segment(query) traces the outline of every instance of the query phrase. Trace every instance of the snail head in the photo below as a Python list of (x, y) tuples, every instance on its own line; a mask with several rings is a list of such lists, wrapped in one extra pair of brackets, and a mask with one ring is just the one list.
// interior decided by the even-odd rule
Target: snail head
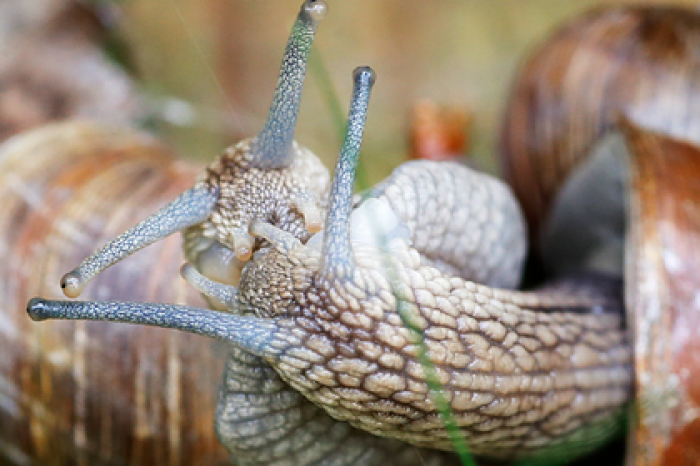
[(319, 23), (328, 9), (323, 0), (306, 0), (302, 5), (291, 32), (284, 54), (278, 82), (268, 117), (259, 135), (233, 145), (207, 169), (194, 186), (162, 209), (110, 242), (62, 278), (61, 285), (67, 297), (78, 297), (89, 280), (102, 271), (139, 250), (175, 232), (182, 231), (184, 235), (184, 249), (187, 260), (208, 277), (231, 284), (237, 283), (243, 265), (263, 243), (249, 234), (250, 225), (256, 220), (271, 223), (304, 241), (321, 228), (329, 181), (328, 172), (316, 156), (293, 141), (310, 50)]
[[(305, 245), (292, 234), (259, 219), (253, 220), (250, 231), (253, 236), (268, 241), (272, 247), (251, 267), (247, 267), (240, 283), (253, 285), (240, 290), (231, 285), (212, 280), (187, 263), (182, 270), (183, 277), (202, 293), (224, 304), (230, 312), (226, 313), (210, 310), (167, 304), (71, 301), (49, 300), (34, 298), (28, 303), (27, 312), (33, 320), (60, 319), (112, 321), (173, 328), (224, 340), (252, 354), (274, 361), (287, 350), (300, 344), (294, 330), (294, 321), (290, 317), (294, 310), (288, 306), (284, 310), (289, 288), (299, 284), (299, 275), (316, 277), (315, 281), (331, 284), (338, 280), (347, 283), (354, 274), (355, 264), (349, 228), (356, 168), (366, 120), (370, 91), (375, 79), (374, 71), (367, 67), (360, 67), (354, 71), (354, 89), (345, 137), (335, 172), (326, 219), (326, 227), (320, 252), (312, 246)], [(183, 215), (193, 218), (204, 215), (217, 199), (217, 192), (195, 187), (188, 191), (153, 217), (173, 229), (179, 224), (173, 219)], [(136, 237), (150, 239), (154, 237), (147, 224), (134, 227)], [(259, 296), (269, 289), (281, 291), (270, 297)], [(272, 263), (282, 267), (264, 267)]]

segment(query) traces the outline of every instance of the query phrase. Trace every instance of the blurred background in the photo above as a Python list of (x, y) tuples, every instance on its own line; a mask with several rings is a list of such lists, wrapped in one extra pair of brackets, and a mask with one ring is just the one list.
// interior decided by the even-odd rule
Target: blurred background
[[(429, 2), (418, 0), (350, 1), (327, 0), (330, 12), (321, 25), (315, 43), (314, 66), (308, 75), (296, 139), (332, 165), (340, 143), (331, 117), (329, 96), (318, 71), (320, 62), (324, 65), (344, 113), (351, 91), (350, 73), (355, 66), (369, 64), (379, 75), (373, 94), (364, 150), (371, 182), (381, 179), (406, 156), (407, 132), (410, 110), (417, 100), (427, 98), (439, 104), (466, 106), (472, 116), (472, 155), (485, 170), (496, 171), (493, 153), (501, 115), (517, 65), (559, 24), (595, 6), (622, 3), (614, 1), (571, 0), (448, 0)], [(296, 0), (128, 0), (117, 2), (121, 10), (115, 19), (118, 34), (127, 43), (130, 59), (147, 95), (151, 97), (165, 117), (155, 121), (158, 129), (188, 156), (211, 160), (227, 143), (256, 134), (263, 124), (275, 85), (282, 51), (300, 2)], [(627, 3), (671, 3), (660, 1)]]
[[(312, 66), (308, 76), (296, 138), (331, 165), (337, 154), (340, 139), (330, 109), (337, 104), (345, 113), (351, 90), (350, 73), (355, 66), (368, 64), (377, 70), (378, 80), (374, 90), (364, 148), (370, 183), (382, 178), (406, 156), (407, 132), (410, 110), (420, 98), (459, 107), (470, 114), (471, 153), (481, 167), (495, 173), (494, 146), (502, 112), (517, 65), (558, 25), (588, 9), (620, 1), (566, 0), (444, 0), (436, 3), (418, 0), (352, 1), (327, 0), (330, 9), (317, 34)], [(108, 27), (102, 42), (108, 53), (133, 73), (147, 102), (148, 123), (185, 156), (209, 161), (231, 142), (255, 134), (262, 126), (271, 100), (286, 39), (300, 4), (298, 0), (102, 0), (82, 2), (99, 5), (99, 20)], [(68, 0), (0, 0), (0, 46), (12, 48), (13, 40), (22, 30), (40, 25), (66, 5)], [(659, 0), (633, 3), (672, 3)], [(694, 4), (688, 0), (679, 0), (674, 4)]]

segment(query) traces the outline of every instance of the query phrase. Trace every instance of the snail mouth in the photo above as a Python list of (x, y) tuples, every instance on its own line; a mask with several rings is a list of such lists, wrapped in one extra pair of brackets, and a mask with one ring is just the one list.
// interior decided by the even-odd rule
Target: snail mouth
[(217, 241), (214, 241), (211, 245), (197, 255), (192, 262), (201, 274), (215, 281), (228, 285), (237, 286), (240, 280), (243, 267), (246, 265), (246, 262), (238, 258), (234, 251)]

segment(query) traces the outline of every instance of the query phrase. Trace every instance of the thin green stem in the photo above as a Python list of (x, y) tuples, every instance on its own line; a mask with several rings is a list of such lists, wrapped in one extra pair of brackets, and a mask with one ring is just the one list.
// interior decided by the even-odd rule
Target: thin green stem
[(431, 393), (432, 399), (443, 420), (445, 427), (459, 457), (463, 466), (477, 466), (470, 453), (464, 437), (458, 426), (453, 412), (448, 402), (443, 393), (443, 388), (437, 376), (437, 372), (434, 364), (428, 355), (428, 350), (424, 340), (424, 336), (421, 330), (417, 327), (413, 321), (414, 317), (409, 309), (402, 305), (405, 303), (396, 292), (394, 294), (398, 303), (398, 313), (402, 320), (404, 325), (414, 334), (415, 338), (418, 342), (418, 359), (422, 366), (426, 376), (426, 380)]

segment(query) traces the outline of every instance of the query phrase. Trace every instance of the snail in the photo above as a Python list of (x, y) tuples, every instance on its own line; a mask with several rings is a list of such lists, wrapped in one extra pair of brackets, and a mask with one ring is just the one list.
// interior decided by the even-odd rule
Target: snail
[[(456, 448), (447, 425), (453, 425), (471, 452), (493, 459), (512, 459), (538, 455), (560, 456), (575, 450), (584, 452), (614, 431), (631, 383), (630, 355), (619, 314), (606, 308), (620, 305), (594, 293), (524, 293), (468, 282), (473, 277), (499, 287), (515, 286), (524, 253), (524, 227), (505, 185), (458, 165), (419, 163), (402, 167), (384, 183), (369, 192), (355, 212), (387, 221), (378, 241), (351, 234), (350, 217), (354, 177), (374, 74), (369, 68), (357, 68), (346, 136), (327, 201), (323, 189), (320, 163), (292, 140), (308, 53), (325, 4), (306, 1), (291, 32), (269, 118), (259, 136), (231, 147), (195, 184), (167, 206), (112, 241), (61, 279), (65, 295), (75, 298), (93, 276), (132, 253), (174, 232), (184, 230), (186, 258), (194, 265), (183, 268), (185, 278), (207, 296), (225, 305), (229, 312), (162, 304), (30, 300), (27, 311), (34, 320), (53, 318), (112, 320), (176, 328), (221, 339), (237, 347), (229, 361), (216, 424), (219, 437), (239, 464), (314, 463), (323, 458), (353, 465), (360, 454), (372, 462), (398, 444), (358, 449), (355, 440), (373, 434), (420, 447), (451, 451)], [(326, 414), (298, 426), (291, 422), (300, 417), (298, 399), (291, 405), (281, 402), (278, 385), (273, 392), (250, 375), (274, 369), (284, 394), (293, 388)], [(255, 253), (253, 260), (242, 268), (238, 287), (210, 279), (223, 277), (219, 270), (238, 267)], [(477, 232), (477, 245), (447, 240), (467, 224)], [(317, 437), (313, 433), (328, 429), (329, 422), (343, 434)], [(322, 237), (308, 237), (321, 227), (320, 212), (328, 210)], [(455, 208), (471, 201), (471, 214), (457, 215)], [(463, 195), (444, 186), (469, 186)], [(442, 414), (439, 407), (443, 396), (448, 409)], [(422, 195), (428, 198), (426, 205), (415, 205)], [(414, 461), (424, 461), (422, 451)]]
[[(214, 297), (218, 301), (225, 304), (230, 304), (235, 303), (240, 307), (242, 302), (247, 306), (249, 310), (254, 307), (258, 309), (256, 301), (256, 306), (252, 306), (250, 302), (256, 299), (255, 293), (251, 291), (248, 295), (244, 295), (243, 291), (245, 291), (244, 285), (248, 276), (252, 281), (258, 275), (269, 280), (270, 270), (273, 270), (270, 265), (276, 266), (280, 264), (275, 264), (275, 259), (283, 259), (288, 260), (289, 257), (295, 257), (294, 254), (300, 254), (303, 258), (305, 254), (310, 257), (309, 261), (313, 263), (314, 257), (316, 261), (315, 267), (318, 267), (319, 257), (330, 257), (325, 255), (339, 246), (332, 246), (344, 243), (335, 240), (340, 236), (336, 233), (332, 235), (334, 227), (342, 231), (344, 222), (347, 225), (347, 212), (343, 215), (339, 215), (335, 222), (329, 221), (326, 222), (326, 230), (330, 230), (321, 241), (318, 237), (316, 241), (322, 243), (321, 251), (324, 255), (322, 256), (318, 249), (314, 252), (308, 244), (310, 235), (308, 231), (301, 231), (300, 225), (307, 229), (310, 225), (313, 230), (319, 223), (317, 217), (317, 213), (323, 211), (325, 200), (321, 194), (315, 209), (311, 206), (298, 200), (308, 198), (309, 192), (307, 191), (301, 195), (297, 194), (294, 205), (286, 204), (286, 212), (297, 210), (297, 213), (303, 215), (297, 215), (295, 230), (297, 234), (304, 235), (302, 239), (306, 244), (298, 243), (293, 239), (281, 232), (283, 230), (272, 229), (269, 224), (260, 222), (252, 222), (251, 227), (253, 233), (257, 236), (265, 238), (272, 246), (263, 242), (259, 238), (255, 240), (258, 244), (253, 243), (252, 248), (263, 246), (263, 248), (256, 256), (251, 263), (242, 271), (241, 284), (237, 292), (234, 292), (230, 286), (224, 286), (218, 285), (200, 274), (193, 267), (186, 267), (183, 274), (186, 275), (189, 281), (196, 285), (199, 289), (206, 292)], [(205, 237), (205, 241), (201, 243), (196, 242), (199, 235), (208, 231), (206, 228), (194, 225), (189, 232), (192, 236), (189, 239), (190, 243), (196, 246), (189, 248), (188, 259), (202, 270), (199, 271), (214, 275), (220, 279), (221, 275), (232, 276), (228, 274), (229, 269), (236, 269), (241, 265), (233, 263), (232, 256), (238, 255), (240, 259), (246, 259), (250, 249), (253, 237), (248, 237), (241, 233), (241, 229), (238, 230), (239, 234), (234, 236), (234, 241), (228, 246), (233, 246), (227, 248), (217, 239), (226, 239), (222, 238), (211, 239), (214, 237)], [(594, 315), (589, 315), (584, 313), (578, 314), (581, 310), (580, 307), (575, 309), (578, 312), (575, 314), (556, 312), (550, 315), (552, 319), (563, 318), (560, 316), (569, 316), (577, 322), (591, 322), (591, 325), (598, 325), (603, 327), (597, 327), (614, 334), (617, 341), (616, 351), (609, 353), (616, 355), (610, 358), (619, 357), (617, 374), (612, 377), (618, 377), (619, 387), (611, 390), (619, 390), (620, 394), (616, 407), (619, 406), (624, 400), (628, 392), (627, 388), (630, 382), (627, 377), (630, 377), (629, 368), (629, 363), (625, 362), (629, 356), (629, 350), (624, 344), (624, 336), (619, 332), (620, 319), (613, 313), (606, 312), (602, 314)], [(264, 384), (264, 380), (271, 380), (275, 381), (271, 385), (276, 385), (276, 390), (280, 387), (288, 387), (278, 378), (286, 376), (280, 370), (280, 373), (273, 372), (267, 365), (261, 364), (261, 360), (252, 356), (245, 351), (234, 350), (235, 356), (229, 361), (227, 370), (229, 375), (227, 380), (232, 381), (225, 392), (229, 389), (234, 392), (236, 389), (240, 389), (241, 379), (251, 379), (251, 373), (245, 373), (245, 376), (239, 376), (238, 379), (230, 376), (236, 373), (236, 370), (241, 370), (241, 367), (255, 368), (253, 373), (261, 375), (260, 384)], [(414, 267), (424, 259), (415, 253), (412, 253), (405, 242), (405, 238), (398, 238), (398, 241), (393, 241), (388, 249), (393, 253), (386, 260), (395, 265), (399, 273), (407, 268)], [(216, 314), (216, 318), (224, 321), (231, 318), (230, 322), (236, 322), (245, 324), (236, 329), (241, 331), (250, 330), (254, 335), (264, 331), (265, 325), (269, 322), (265, 319), (269, 319), (271, 315), (277, 315), (281, 308), (273, 306), (266, 311), (260, 311), (264, 313), (269, 312), (263, 320), (259, 316), (256, 321), (251, 318), (240, 320), (244, 318), (234, 315)], [(355, 256), (349, 256), (356, 261), (356, 267), (355, 271), (360, 277), (363, 274), (356, 270), (363, 270), (366, 265), (376, 266), (378, 261), (380, 264), (384, 258), (385, 253), (375, 254), (363, 254), (364, 249), (376, 251), (376, 245), (371, 246), (359, 247), (353, 246)], [(536, 302), (532, 295), (504, 292), (492, 292), (478, 285), (472, 285), (475, 287), (470, 292), (478, 296), (485, 296), (491, 296), (506, 299), (525, 300), (519, 303), (526, 303), (531, 306)], [(55, 302), (33, 301), (31, 311), (35, 317), (44, 317), (44, 312), (49, 313), (53, 312), (58, 313), (65, 312), (68, 308), (78, 309), (77, 305), (60, 304)], [(400, 180), (403, 174), (405, 179), (411, 180), (418, 177), (407, 168), (403, 173), (400, 169), (395, 175), (396, 179), (392, 180), (385, 184), (385, 188), (376, 188), (366, 197), (371, 198), (364, 201), (366, 204), (373, 197), (377, 197), (381, 198), (387, 193), (391, 193), (393, 187), (402, 186)], [(575, 296), (568, 296), (565, 302), (556, 303), (556, 300), (562, 298), (558, 298), (553, 295), (548, 295), (550, 302), (546, 303), (548, 305), (554, 305), (560, 312), (562, 307), (568, 308), (573, 305), (576, 307), (576, 303), (585, 302), (585, 307), (596, 306), (601, 303), (597, 299), (586, 296), (579, 297)], [(340, 184), (333, 192), (338, 196), (331, 196), (329, 212), (338, 212), (338, 205), (345, 205), (346, 210), (349, 202), (349, 193), (353, 190), (346, 179), (344, 184)], [(222, 438), (227, 426), (236, 427), (236, 422), (240, 420), (227, 418), (222, 419), (221, 415), (241, 415), (238, 411), (244, 409), (239, 405), (233, 405), (229, 404), (228, 406), (233, 408), (226, 411), (225, 407), (221, 409), (218, 424), (219, 434)], [(333, 431), (327, 426), (334, 425), (333, 429), (345, 429), (343, 433), (352, 432), (350, 436), (353, 440), (358, 439), (357, 442), (366, 440), (370, 446), (372, 437), (365, 437), (359, 431), (353, 430), (343, 423), (336, 423), (326, 416), (325, 421), (326, 422), (324, 431)], [(410, 338), (416, 339), (414, 325), (418, 328), (423, 324), (416, 316), (410, 314), (411, 306), (407, 306), (408, 310), (406, 315), (398, 315), (401, 319), (405, 318), (408, 322), (410, 328), (398, 327), (395, 328), (403, 330), (397, 330), (397, 332), (407, 332), (407, 339), (411, 342)], [(67, 276), (66, 287), (71, 294), (81, 290), (80, 289), (83, 285), (85, 275), (83, 269), (78, 269), (76, 272)], [(486, 454), (488, 456), (495, 456), (489, 448), (498, 450), (495, 455), (501, 454), (512, 457), (518, 454), (507, 450), (507, 448), (501, 448), (493, 447), (494, 444), (488, 447), (488, 440), (485, 441), (487, 445), (486, 450), (479, 450), (479, 441), (474, 439), (478, 438), (478, 432), (471, 440), (468, 433), (467, 436), (468, 441), (476, 442), (472, 447), (473, 451)], [(378, 425), (375, 419), (365, 416), (360, 416), (358, 422), (372, 425), (371, 430), (380, 431), (385, 435), (401, 436), (395, 432), (401, 429), (395, 429), (390, 432), (386, 431), (387, 426), (383, 424)], [(206, 204), (207, 199), (210, 203), (213, 196), (209, 196), (213, 193), (203, 189), (198, 191), (190, 190), (187, 195), (180, 198), (187, 208), (190, 204), (186, 202), (192, 195)], [(249, 346), (246, 348), (250, 351), (267, 351), (270, 350), (260, 343), (262, 340), (255, 341), (248, 339)], [(291, 384), (297, 384), (297, 389), (309, 391), (315, 391), (309, 387), (310, 384), (308, 380), (300, 379), (290, 380)], [(432, 431), (430, 440), (420, 439), (416, 440), (417, 435), (407, 439), (416, 443), (427, 442), (431, 446), (440, 446), (439, 442), (432, 434), (436, 433)], [(433, 261), (434, 268), (427, 267), (418, 270), (430, 270), (431, 278), (435, 279), (436, 283), (440, 281), (439, 276), (432, 277), (432, 270), (438, 270), (442, 268), (450, 268), (449, 264), (440, 265), (439, 261)], [(378, 449), (385, 447), (377, 447), (375, 451), (371, 446), (363, 450), (363, 453), (358, 453), (358, 446), (352, 446), (357, 455), (365, 454), (369, 456), (374, 455), (379, 455)], [(411, 303), (410, 296), (400, 295), (394, 296), (390, 292), (386, 298), (386, 301), (391, 302), (391, 296), (395, 301)], [(82, 310), (92, 312), (96, 310), (104, 311), (106, 313), (113, 309), (108, 306), (101, 308), (95, 304), (91, 304)], [(217, 253), (225, 253), (227, 260), (222, 267), (220, 263), (217, 263), (216, 258), (213, 260), (214, 264), (210, 265), (212, 261), (211, 256), (219, 254)], [(335, 451), (347, 461), (356, 461), (359, 456), (351, 457), (346, 450), (339, 449)], [(505, 442), (501, 445), (507, 445), (507, 441), (503, 441), (502, 437), (498, 440), (498, 436), (507, 435), (498, 432), (490, 433), (487, 431), (485, 435), (492, 434), (495, 440)], [(327, 282), (337, 283), (338, 275), (332, 275), (333, 280), (323, 275), (318, 275), (325, 278)], [(398, 421), (397, 417), (392, 418), (385, 414), (377, 416), (385, 421), (389, 420)], [(313, 405), (305, 404), (305, 409), (314, 410), (314, 413), (323, 413), (316, 410)], [(499, 402), (493, 403), (496, 399), (495, 397), (490, 403), (498, 409), (507, 409), (502, 406), (498, 407)], [(181, 312), (180, 316), (186, 316), (190, 312), (200, 312), (198, 311), (186, 311), (179, 308)], [(380, 277), (379, 283), (388, 281), (392, 276), (388, 276)], [(269, 305), (272, 303), (268, 296), (263, 299), (258, 301), (263, 301)], [(309, 222), (308, 216), (302, 214), (301, 210), (309, 214), (313, 221), (315, 216), (315, 221)], [(253, 462), (254, 460), (245, 458), (245, 455), (241, 461), (242, 465), (247, 461)], [(367, 79), (368, 72), (359, 72), (360, 76), (365, 76), (365, 83)], [(350, 376), (343, 379), (352, 382), (352, 374), (342, 373)], [(426, 171), (428, 166), (420, 166), (419, 171)], [(229, 395), (231, 398), (235, 398), (235, 393), (226, 393), (223, 396)], [(270, 464), (272, 461), (260, 460), (261, 464)], [(183, 205), (174, 204), (173, 208), (177, 210)], [(463, 414), (458, 410), (453, 410), (456, 416)], [(400, 219), (404, 223), (410, 223), (410, 218), (408, 219)], [(400, 447), (396, 447), (393, 454), (396, 455), (395, 451), (403, 451)], [(357, 94), (369, 93), (366, 89), (363, 91), (358, 91)], [(347, 257), (336, 253), (332, 257)], [(335, 415), (342, 418), (343, 413), (336, 412)], [(436, 431), (442, 428), (441, 432), (445, 432), (440, 423), (440, 427), (436, 427)], [(454, 269), (447, 271), (448, 274), (455, 274)], [(330, 448), (337, 446), (339, 444), (333, 444), (331, 439)], [(168, 233), (174, 227), (170, 226), (166, 230)], [(308, 455), (308, 451), (315, 451), (311, 448), (303, 453)], [(295, 394), (298, 392), (284, 391), (284, 393), (290, 393)], [(341, 347), (342, 350), (351, 351), (346, 347)], [(456, 166), (449, 171), (458, 171)], [(414, 243), (418, 243), (417, 238), (412, 238)], [(236, 450), (236, 446), (229, 446), (230, 449)], [(399, 206), (393, 206), (393, 210), (398, 210)], [(330, 261), (333, 264), (333, 260), (322, 261), (324, 264)], [(88, 270), (87, 275), (93, 273), (93, 270)], [(334, 204), (333, 200), (337, 198), (338, 204)], [(393, 424), (389, 423), (389, 430), (392, 429)], [(488, 329), (491, 325), (487, 324), (483, 326)], [(247, 452), (236, 451), (240, 455)], [(389, 270), (390, 272), (395, 269), (390, 266)], [(213, 249), (217, 254), (210, 254)], [(452, 278), (448, 281), (451, 287)], [(524, 315), (532, 315), (524, 311)], [(253, 344), (259, 345), (252, 349)], [(279, 418), (272, 417), (271, 419), (279, 420)], [(347, 145), (353, 145), (351, 140)], [(265, 169), (271, 171), (268, 165)], [(426, 215), (426, 212), (422, 212), (420, 215)], [(473, 348), (478, 350), (478, 344)], [(298, 373), (301, 369), (297, 367), (296, 369)], [(314, 397), (313, 392), (308, 395)], [(441, 445), (445, 449), (445, 442)], [(458, 278), (453, 279), (460, 283)], [(438, 319), (443, 316), (434, 316)], [(359, 325), (362, 322), (353, 322)], [(287, 365), (294, 361), (289, 360)], [(407, 464), (405, 461), (398, 464)], [(294, 464), (303, 464), (296, 461)], [(299, 430), (293, 426), (291, 429)], [(256, 385), (254, 380), (251, 385)], [(343, 159), (347, 163), (351, 161)], [(277, 228), (284, 225), (276, 225)], [(238, 436), (246, 436), (239, 433)], [(139, 308), (138, 309), (144, 310), (147, 308)], [(302, 454), (300, 451), (294, 453)], [(340, 272), (347, 273), (347, 270)], [(356, 146), (358, 141), (354, 141)], [(345, 197), (340, 195), (345, 193)], [(320, 272), (324, 272), (323, 267)], [(223, 274), (218, 273), (223, 270)], [(210, 316), (214, 314), (204, 314)], [(351, 154), (344, 153), (346, 156)], [(290, 369), (294, 370), (293, 365)], [(410, 189), (410, 183), (407, 189)], [(137, 308), (128, 308), (132, 310)], [(538, 317), (542, 314), (536, 314)], [(402, 319), (401, 326), (404, 323)], [(353, 458), (352, 460), (348, 460), (348, 458)], [(412, 230), (410, 233), (415, 234)], [(338, 272), (331, 271), (335, 274)], [(422, 280), (427, 283), (429, 281)], [(387, 289), (391, 290), (391, 286)], [(315, 454), (319, 454), (317, 450)], [(370, 212), (370, 217), (373, 215)], [(279, 320), (279, 317), (274, 318)], [(380, 390), (383, 387), (379, 386)], [(352, 442), (347, 443), (352, 445)], [(181, 224), (176, 226), (183, 226)], [(345, 248), (347, 250), (347, 243)], [(358, 248), (360, 253), (358, 255)], [(239, 301), (245, 299), (246, 301)], [(277, 356), (271, 357), (273, 359)], [(276, 424), (273, 429), (277, 427)], [(324, 438), (323, 441), (328, 440)], [(525, 452), (528, 453), (533, 450)], [(211, 232), (209, 235), (213, 235)], [(373, 246), (375, 249), (371, 249)], [(424, 371), (427, 369), (421, 369)], [(298, 401), (300, 398), (296, 398)], [(237, 319), (233, 318), (240, 317)], [(230, 267), (228, 266), (234, 264)], [(437, 292), (439, 291), (431, 290)]]

